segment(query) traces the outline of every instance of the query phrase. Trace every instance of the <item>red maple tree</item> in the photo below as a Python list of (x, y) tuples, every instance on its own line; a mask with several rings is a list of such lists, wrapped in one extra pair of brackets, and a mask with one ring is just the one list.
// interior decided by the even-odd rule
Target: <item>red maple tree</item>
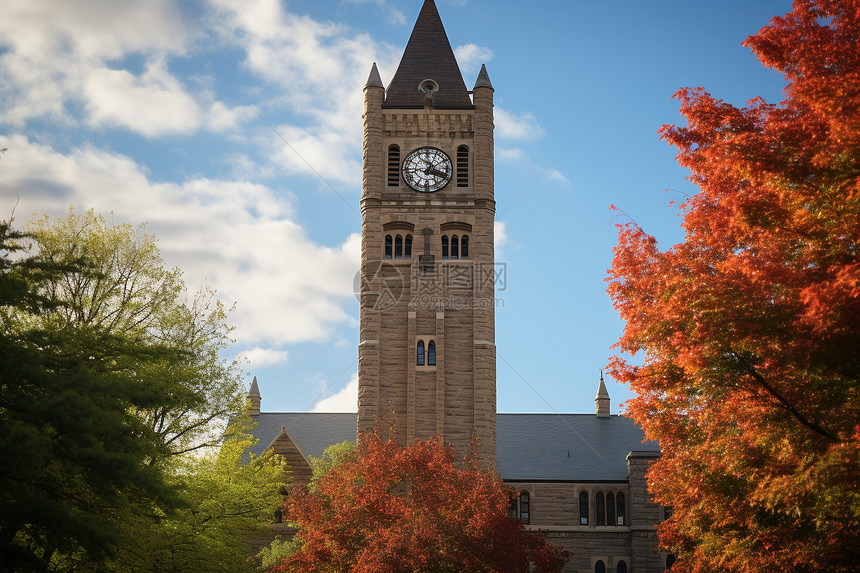
[(611, 360), (612, 373), (638, 393), (626, 410), (659, 443), (664, 455), (649, 471), (649, 485), (658, 502), (674, 508), (673, 516), (658, 528), (662, 545), (680, 558), (672, 571), (858, 571), (860, 564), (860, 217), (860, 0), (795, 0), (792, 11), (744, 41), (764, 65), (785, 74), (785, 100), (777, 106), (756, 98), (741, 109), (715, 98), (700, 88), (677, 92), (687, 126), (663, 126), (660, 137), (679, 149), (678, 159), (700, 191), (683, 205), (685, 241), (661, 252), (655, 239), (633, 224), (620, 227), (608, 291), (626, 324), (618, 345), (624, 352), (643, 356), (639, 367), (617, 356)]
[(308, 487), (295, 487), (286, 503), (290, 520), (299, 527), (300, 549), (272, 569), (279, 572), (348, 571), (355, 573), (446, 572), (476, 572), (523, 573), (532, 570), (538, 573), (558, 573), (568, 559), (569, 553), (547, 543), (542, 536), (526, 531), (521, 523), (507, 516), (512, 491), (493, 473), (480, 469), (475, 462), (456, 463), (452, 448), (438, 440), (418, 441), (404, 448), (392, 440), (384, 440), (374, 434), (359, 435), (357, 450)]

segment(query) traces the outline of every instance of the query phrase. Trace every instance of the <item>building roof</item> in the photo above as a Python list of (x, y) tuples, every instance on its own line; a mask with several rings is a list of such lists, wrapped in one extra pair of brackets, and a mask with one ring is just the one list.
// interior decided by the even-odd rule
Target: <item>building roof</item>
[(387, 90), (383, 108), (423, 109), (425, 105), (425, 94), (419, 91), (419, 86), (424, 80), (431, 79), (438, 83), (438, 90), (433, 95), (433, 107), (437, 109), (472, 109), (473, 105), (437, 9), (434, 0), (425, 0), (397, 70)]
[(633, 451), (659, 451), (658, 443), (650, 441), (643, 442), (644, 433), (631, 419), (615, 415), (601, 418), (593, 414), (497, 414), (497, 470), (504, 479), (510, 481), (622, 481), (628, 478), (626, 456)]
[[(627, 467), (626, 456), (631, 452), (656, 452), (660, 449), (654, 441), (643, 441), (643, 431), (629, 419), (618, 416), (599, 418), (592, 414), (497, 414), (497, 470), (504, 480), (512, 481), (627, 481)], [(355, 441), (357, 436), (357, 415), (353, 413), (263, 413), (254, 417), (258, 425), (252, 432), (260, 440), (252, 450), (257, 455), (272, 443), (283, 426), (299, 449), (307, 456), (319, 458), (328, 446), (345, 441)]]

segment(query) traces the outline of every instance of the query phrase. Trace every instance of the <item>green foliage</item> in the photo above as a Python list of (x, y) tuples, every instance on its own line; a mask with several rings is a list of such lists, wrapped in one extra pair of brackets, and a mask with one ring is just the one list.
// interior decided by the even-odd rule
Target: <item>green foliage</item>
[(116, 357), (137, 361), (170, 353), (160, 345), (142, 348), (127, 339), (90, 327), (21, 328), (15, 317), (33, 318), (54, 310), (50, 302), (38, 295), (42, 287), (70, 270), (68, 266), (39, 260), (28, 253), (25, 237), (3, 222), (0, 226), (0, 357), (0, 452), (4, 461), (0, 469), (0, 562), (3, 570), (23, 572), (49, 570), (59, 555), (78, 555), (92, 560), (103, 559), (120, 540), (114, 517), (119, 508), (127, 507), (133, 498), (147, 499), (153, 507), (168, 508), (176, 501), (161, 472), (148, 463), (159, 447), (157, 440), (134, 410), (166, 407), (169, 398), (155, 392), (131, 371), (118, 368)]
[(228, 573), (251, 572), (256, 569), (250, 558), (248, 541), (263, 536), (276, 510), (284, 503), (280, 491), (288, 477), (282, 459), (268, 452), (247, 462), (242, 457), (255, 442), (243, 426), (230, 428), (235, 431), (219, 449), (201, 457), (186, 456), (181, 458), (173, 478), (173, 484), (181, 493), (184, 506), (167, 516), (154, 511), (138, 511), (125, 522), (124, 537), (135, 542), (121, 545), (116, 558), (108, 564), (107, 569), (115, 572), (180, 573)]
[(267, 455), (242, 465), (242, 454), (250, 443), (244, 427), (236, 427), (224, 439), (226, 422), (244, 410), (245, 402), (237, 365), (223, 360), (220, 353), (231, 343), (226, 310), (208, 290), (187, 300), (179, 270), (165, 271), (154, 237), (126, 225), (110, 225), (91, 211), (55, 220), (46, 217), (32, 222), (29, 234), (14, 231), (9, 222), (0, 222), (0, 456), (0, 570), (21, 573), (33, 571), (241, 571), (249, 568), (247, 540), (262, 532), (282, 500), (279, 490), (285, 478), (282, 462)]
[(316, 458), (309, 455), (309, 461), (312, 471), (312, 481), (309, 487), (313, 487), (313, 485), (316, 481), (324, 476), (334, 467), (339, 465), (348, 459), (356, 450), (357, 446), (355, 442), (345, 441), (338, 444), (335, 444), (325, 449), (321, 458)]
[(38, 293), (53, 305), (35, 317), (19, 317), (19, 326), (49, 329), (70, 327), (94, 329), (123, 337), (143, 347), (155, 345), (170, 348), (173, 352), (136, 364), (137, 375), (147, 380), (150, 387), (172, 397), (171, 406), (140, 409), (139, 414), (162, 443), (157, 457), (179, 454), (218, 443), (227, 420), (245, 408), (239, 365), (222, 360), (221, 354), (232, 342), (226, 309), (211, 290), (203, 290), (188, 300), (179, 269), (166, 270), (154, 236), (128, 225), (109, 225), (104, 218), (91, 210), (79, 215), (71, 210), (68, 217), (56, 219), (45, 216), (32, 221), (27, 229), (35, 239), (38, 259), (64, 269), (56, 279), (40, 284)]

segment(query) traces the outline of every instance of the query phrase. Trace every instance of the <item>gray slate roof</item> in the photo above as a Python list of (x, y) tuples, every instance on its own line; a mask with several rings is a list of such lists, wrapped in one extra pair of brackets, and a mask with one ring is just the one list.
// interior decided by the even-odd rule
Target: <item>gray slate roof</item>
[(424, 94), (419, 91), (418, 86), (423, 80), (432, 79), (438, 83), (439, 89), (434, 95), (434, 108), (439, 109), (469, 109), (474, 108), (437, 9), (434, 0), (425, 0), (397, 70), (387, 90), (383, 108), (424, 108), (425, 101)]
[[(504, 479), (510, 481), (622, 481), (627, 480), (626, 455), (633, 451), (659, 452), (659, 446), (653, 441), (642, 442), (643, 431), (629, 419), (618, 416), (598, 418), (593, 414), (497, 414), (497, 470)], [(277, 435), (283, 426), (304, 455), (319, 458), (328, 446), (345, 441), (356, 441), (357, 414), (351, 413), (263, 413), (254, 417), (258, 424), (253, 433), (260, 440), (252, 450), (256, 454), (261, 453)]]

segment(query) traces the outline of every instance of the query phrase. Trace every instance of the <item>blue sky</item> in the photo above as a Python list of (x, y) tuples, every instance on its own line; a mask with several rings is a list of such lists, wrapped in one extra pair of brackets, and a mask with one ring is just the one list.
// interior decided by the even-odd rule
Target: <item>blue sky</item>
[[(423, 0), (137, 0), (6, 0), (0, 4), (0, 149), (0, 208), (4, 219), (16, 204), (16, 221), (22, 225), (36, 213), (65, 214), (69, 208), (93, 209), (116, 221), (142, 225), (157, 235), (167, 266), (180, 266), (191, 291), (208, 284), (237, 309), (231, 315), (237, 341), (229, 358), (246, 359), (246, 383), (257, 375), (265, 411), (355, 411), (358, 308), (352, 285), (358, 266), (362, 88), (374, 60), (386, 84), (393, 74)], [(762, 67), (740, 42), (792, 6), (790, 0), (624, 0), (584, 1), (436, 0), (468, 87), (485, 62), (496, 91), (496, 258), (507, 265), (507, 283), (496, 316), (498, 409), (503, 412), (593, 412), (599, 369), (607, 363), (622, 326), (604, 290), (616, 238), (615, 225), (632, 218), (666, 248), (683, 239), (677, 208), (669, 205), (695, 190), (674, 162), (674, 150), (657, 139), (660, 125), (682, 121), (671, 95), (683, 86), (703, 86), (716, 96), (739, 106), (756, 95), (778, 103), (784, 83), (778, 74)], [(614, 413), (631, 393), (607, 378)], [(627, 216), (608, 210), (613, 203)]]

